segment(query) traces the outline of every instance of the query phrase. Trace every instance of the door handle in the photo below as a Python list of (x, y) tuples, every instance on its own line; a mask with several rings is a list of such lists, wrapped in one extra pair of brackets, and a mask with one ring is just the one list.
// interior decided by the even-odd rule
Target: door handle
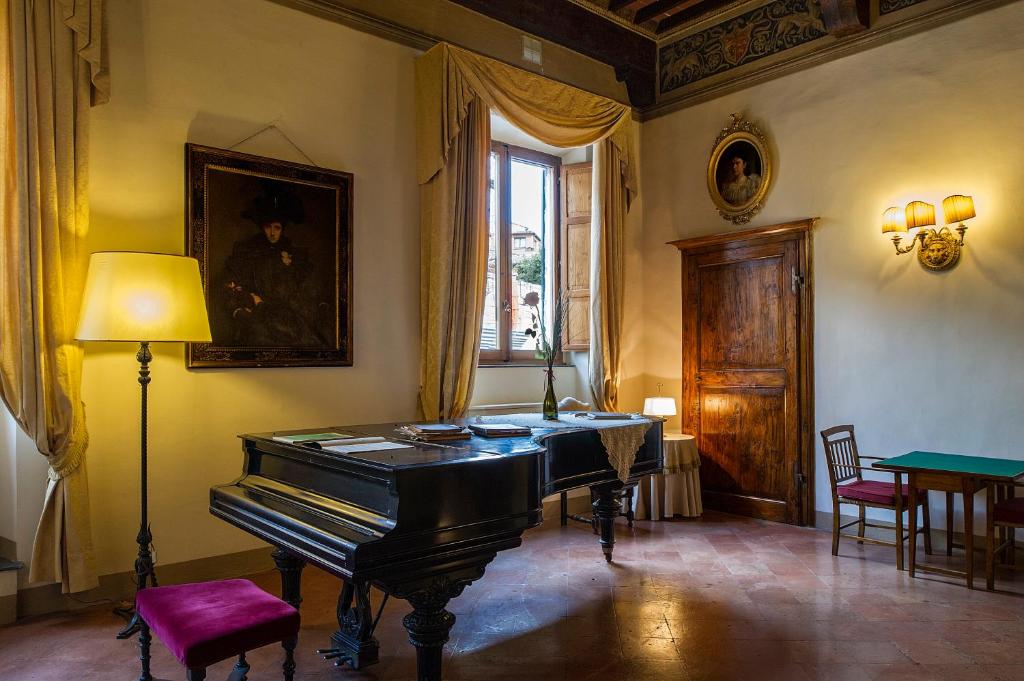
[(798, 293), (800, 287), (804, 287), (804, 277), (802, 274), (798, 274), (796, 267), (791, 267), (791, 281), (792, 291), (794, 294)]

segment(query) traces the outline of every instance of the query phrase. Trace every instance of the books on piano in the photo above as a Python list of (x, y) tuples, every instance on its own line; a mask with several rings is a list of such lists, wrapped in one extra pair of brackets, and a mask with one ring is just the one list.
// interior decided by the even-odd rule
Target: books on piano
[(301, 444), (307, 442), (317, 442), (347, 439), (353, 436), (335, 432), (320, 432), (318, 433), (304, 433), (288, 435), (277, 435), (273, 436), (273, 440), (290, 444)]
[(470, 424), (468, 427), (474, 434), (486, 437), (505, 437), (528, 436), (532, 433), (531, 428), (508, 423), (482, 423), (478, 424)]
[(473, 433), (461, 426), (450, 424), (408, 424), (395, 429), (399, 433), (417, 440), (430, 442), (469, 439)]

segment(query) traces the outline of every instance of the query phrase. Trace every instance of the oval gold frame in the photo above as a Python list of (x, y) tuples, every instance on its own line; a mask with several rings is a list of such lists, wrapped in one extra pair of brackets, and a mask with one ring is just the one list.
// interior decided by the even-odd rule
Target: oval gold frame
[[(731, 114), (732, 123), (720, 132), (713, 145), (707, 173), (708, 190), (712, 200), (721, 216), (735, 224), (746, 224), (761, 209), (773, 178), (773, 163), (769, 153), (767, 140), (757, 126), (743, 119), (741, 114)], [(757, 150), (761, 159), (761, 183), (756, 194), (747, 202), (738, 206), (728, 203), (720, 194), (717, 183), (716, 170), (722, 155), (729, 146), (738, 141), (746, 141)]]

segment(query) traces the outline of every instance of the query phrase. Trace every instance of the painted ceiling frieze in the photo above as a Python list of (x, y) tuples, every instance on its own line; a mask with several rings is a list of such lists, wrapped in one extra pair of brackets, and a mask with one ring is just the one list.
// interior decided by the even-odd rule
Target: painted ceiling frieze
[[(662, 47), (659, 51), (659, 85), (662, 94), (817, 39), (826, 36), (827, 32), (820, 15), (820, 8), (816, 0), (775, 0), (770, 3)], [(919, 0), (887, 0), (893, 4), (914, 2)]]
[(879, 14), (882, 15), (906, 8), (922, 2), (925, 0), (879, 0)]

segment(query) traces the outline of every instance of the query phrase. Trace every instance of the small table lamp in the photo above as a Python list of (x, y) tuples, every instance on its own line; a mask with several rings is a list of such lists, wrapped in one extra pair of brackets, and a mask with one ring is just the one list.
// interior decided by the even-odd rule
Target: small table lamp
[[(141, 516), (137, 541), (139, 550), (135, 565), (137, 591), (157, 584), (150, 548), (152, 537), (148, 522), (147, 470), (147, 388), (150, 381), (149, 363), (152, 359), (149, 342), (174, 341), (210, 342), (211, 336), (197, 259), (182, 256), (134, 252), (96, 252), (91, 255), (83, 297), (83, 303), (76, 338), (81, 341), (132, 341), (141, 344), (136, 356), (140, 365), (138, 381), (141, 387)], [(128, 638), (138, 629), (138, 617), (135, 613), (117, 638)]]
[(648, 416), (657, 416), (661, 417), (670, 416), (675, 416), (677, 412), (675, 399), (671, 397), (662, 397), (660, 394), (663, 383), (658, 383), (659, 396), (645, 398), (643, 411), (643, 415)]

